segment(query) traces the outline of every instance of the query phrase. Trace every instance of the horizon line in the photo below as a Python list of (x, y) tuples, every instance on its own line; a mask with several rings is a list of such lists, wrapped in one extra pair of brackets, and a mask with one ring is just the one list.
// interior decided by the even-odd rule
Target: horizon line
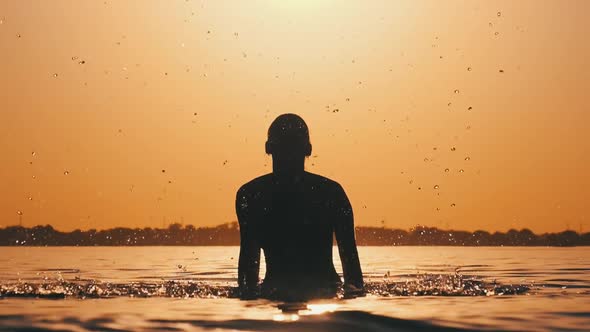
[[(2, 226), (0, 226), (0, 230), (16, 227), (32, 229), (38, 227), (51, 227), (53, 230), (64, 233), (71, 233), (76, 231), (85, 232), (93, 230), (98, 232), (116, 229), (145, 230), (143, 229), (162, 230), (171, 229), (173, 225), (181, 229), (185, 229), (190, 226), (196, 230), (199, 229), (212, 229), (222, 227), (234, 227), (239, 228), (239, 224), (237, 221), (233, 221), (209, 226), (196, 226), (192, 224), (188, 224), (177, 222), (170, 223), (166, 226), (158, 227), (144, 226), (142, 227), (116, 226), (108, 228), (86, 228), (88, 229), (77, 228), (69, 230), (58, 229), (49, 223), (45, 224), (38, 224), (34, 226), (28, 226), (17, 224)], [(481, 229), (477, 229), (472, 231), (450, 228), (440, 228), (437, 226), (432, 226), (417, 224), (414, 226), (406, 229), (402, 228), (388, 227), (384, 225), (380, 226), (375, 225), (371, 226), (367, 225), (355, 226), (355, 230), (362, 229), (374, 229), (393, 230), (411, 232), (418, 228), (427, 229), (434, 229), (445, 232), (466, 232), (470, 233), (483, 232), (491, 234), (498, 233), (507, 233), (511, 231), (515, 231), (519, 232), (524, 231), (529, 231), (535, 235), (556, 234), (567, 232), (573, 232), (580, 235), (590, 233), (590, 231), (584, 232), (580, 227), (579, 231), (571, 229), (569, 227), (560, 231), (554, 231), (536, 232), (527, 227), (517, 228), (511, 228), (505, 231), (499, 230), (492, 231)]]

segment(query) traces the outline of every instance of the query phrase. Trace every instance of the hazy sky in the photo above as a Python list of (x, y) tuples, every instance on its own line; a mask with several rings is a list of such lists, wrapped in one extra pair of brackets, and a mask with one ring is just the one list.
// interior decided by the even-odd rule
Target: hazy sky
[(587, 209), (590, 196), (590, 89), (589, 1), (388, 1), (285, 0), (247, 1), (82, 1), (4, 0), (0, 2), (0, 227), (22, 222), (25, 226), (52, 223), (57, 229), (161, 226), (176, 221), (202, 226), (234, 221), (234, 193), (242, 183), (271, 170), (271, 158), (264, 154), (265, 131), (276, 116), (288, 112), (299, 113), (309, 124), (314, 151), (306, 169), (335, 179), (344, 186), (354, 207), (356, 224), (406, 228), (419, 224), (447, 228), (494, 231), (528, 227), (535, 232), (590, 229), (590, 215)]

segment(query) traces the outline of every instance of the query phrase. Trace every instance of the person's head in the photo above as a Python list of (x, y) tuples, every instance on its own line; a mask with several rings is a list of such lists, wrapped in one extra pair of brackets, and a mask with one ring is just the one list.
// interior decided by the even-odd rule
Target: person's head
[(306, 157), (310, 157), (312, 150), (312, 146), (310, 142), (309, 131), (305, 122), (299, 115), (288, 113), (279, 116), (273, 121), (268, 130), (268, 136), (266, 144), (266, 153), (271, 155), (275, 158), (294, 159)]

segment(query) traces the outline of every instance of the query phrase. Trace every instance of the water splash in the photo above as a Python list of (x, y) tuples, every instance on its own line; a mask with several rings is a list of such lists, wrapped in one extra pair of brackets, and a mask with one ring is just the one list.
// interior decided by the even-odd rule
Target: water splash
[[(0, 298), (37, 298), (52, 299), (75, 298), (81, 299), (92, 298), (137, 297), (143, 298), (154, 297), (181, 298), (234, 298), (238, 297), (237, 287), (229, 285), (213, 284), (205, 282), (189, 281), (176, 281), (115, 283), (92, 280), (81, 280), (77, 277), (73, 280), (66, 280), (61, 277), (54, 281), (45, 279), (39, 282), (21, 282), (0, 284)], [(366, 283), (365, 288), (368, 295), (382, 297), (405, 296), (485, 296), (518, 295), (527, 293), (534, 285), (504, 285), (493, 282), (487, 282), (478, 277), (463, 275), (457, 272), (453, 274), (419, 274), (402, 276), (404, 280), (392, 280), (388, 275), (381, 281), (370, 281)], [(341, 288), (337, 296), (341, 298), (346, 296)]]
[(416, 279), (403, 282), (397, 282), (391, 283), (387, 282), (379, 283), (369, 283), (367, 286), (368, 293), (373, 295), (390, 297), (393, 296), (478, 296), (511, 295), (524, 294), (530, 289), (528, 286), (522, 285), (515, 286), (511, 285), (507, 285), (487, 284), (481, 280), (466, 278), (460, 275), (425, 275)]

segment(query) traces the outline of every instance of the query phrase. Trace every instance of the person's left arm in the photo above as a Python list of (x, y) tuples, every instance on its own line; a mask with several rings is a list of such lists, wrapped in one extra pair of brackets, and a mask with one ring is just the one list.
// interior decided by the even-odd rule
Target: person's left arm
[(336, 214), (334, 228), (344, 275), (344, 285), (345, 291), (357, 292), (362, 292), (364, 285), (363, 278), (355, 238), (354, 220), (352, 207), (347, 196), (342, 187), (339, 184), (336, 189)]

